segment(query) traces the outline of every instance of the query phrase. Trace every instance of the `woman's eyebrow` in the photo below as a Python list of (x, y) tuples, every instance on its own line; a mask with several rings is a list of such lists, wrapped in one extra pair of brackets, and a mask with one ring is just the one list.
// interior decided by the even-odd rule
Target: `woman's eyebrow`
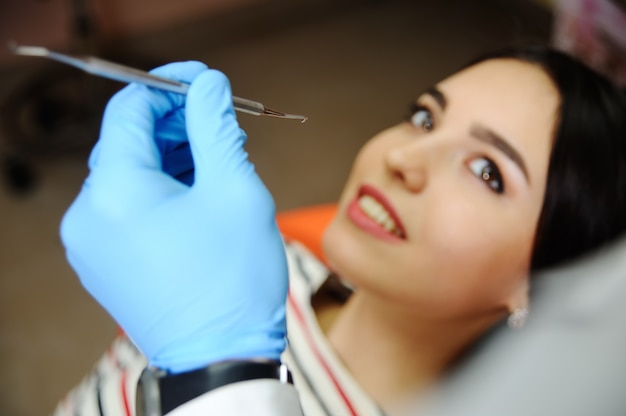
[(438, 104), (442, 110), (445, 110), (447, 104), (447, 100), (444, 94), (438, 89), (434, 86), (433, 86), (428, 88), (428, 89), (424, 91), (423, 95), (430, 95)]
[(477, 139), (482, 141), (495, 147), (503, 153), (517, 165), (523, 173), (529, 185), (530, 181), (527, 169), (523, 159), (513, 146), (512, 146), (504, 139), (496, 133), (486, 127), (478, 125), (474, 125), (471, 129), (470, 134)]

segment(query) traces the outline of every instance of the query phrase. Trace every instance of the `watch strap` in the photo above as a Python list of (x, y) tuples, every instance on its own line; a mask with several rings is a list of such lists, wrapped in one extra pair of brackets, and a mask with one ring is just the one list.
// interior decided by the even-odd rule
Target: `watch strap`
[(244, 361), (235, 360), (216, 363), (200, 369), (177, 374), (162, 373), (158, 378), (161, 413), (165, 414), (179, 406), (214, 389), (233, 383), (258, 379), (275, 379), (287, 383), (293, 383), (289, 372), (286, 366), (277, 361)]

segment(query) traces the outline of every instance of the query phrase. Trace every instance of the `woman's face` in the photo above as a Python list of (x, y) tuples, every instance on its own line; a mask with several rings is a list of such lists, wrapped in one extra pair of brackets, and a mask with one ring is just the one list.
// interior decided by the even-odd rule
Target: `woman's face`
[(416, 107), (410, 120), (382, 132), (364, 145), (357, 157), (339, 203), (339, 211), (324, 236), (324, 249), (331, 268), (358, 288), (414, 313), (436, 319), (478, 316), (525, 306), (527, 301), (529, 267), (535, 232), (543, 201), (553, 133), (559, 100), (558, 93), (548, 76), (537, 66), (511, 59), (499, 59), (484, 62), (464, 70), (441, 82), (418, 98)]

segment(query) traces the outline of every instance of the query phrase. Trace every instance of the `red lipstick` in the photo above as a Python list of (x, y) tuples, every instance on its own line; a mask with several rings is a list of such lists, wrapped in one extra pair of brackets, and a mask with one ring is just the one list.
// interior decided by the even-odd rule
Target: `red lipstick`
[[(395, 210), (388, 199), (377, 189), (370, 185), (364, 185), (360, 187), (356, 197), (351, 202), (348, 207), (347, 214), (348, 218), (357, 226), (363, 230), (376, 237), (391, 242), (400, 242), (406, 239), (406, 233), (403, 225)], [(366, 195), (373, 199), (385, 209), (395, 224), (394, 232), (390, 232), (364, 212), (359, 203), (359, 199)]]

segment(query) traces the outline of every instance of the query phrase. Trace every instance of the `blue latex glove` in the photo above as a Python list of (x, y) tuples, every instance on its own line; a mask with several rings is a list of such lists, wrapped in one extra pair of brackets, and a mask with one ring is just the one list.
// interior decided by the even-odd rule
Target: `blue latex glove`
[(138, 85), (128, 86), (111, 99), (105, 112), (100, 138), (90, 157), (90, 173), (81, 191), (62, 221), (61, 235), (69, 261), (86, 289), (109, 312), (146, 356), (152, 365), (175, 372), (185, 371), (225, 359), (252, 357), (278, 359), (285, 346), (285, 306), (287, 287), (287, 265), (282, 240), (275, 222), (275, 208), (272, 197), (256, 173), (243, 148), (247, 138), (236, 122), (229, 83), (224, 75), (197, 62), (169, 64), (153, 72), (158, 75), (192, 83), (187, 97)]

